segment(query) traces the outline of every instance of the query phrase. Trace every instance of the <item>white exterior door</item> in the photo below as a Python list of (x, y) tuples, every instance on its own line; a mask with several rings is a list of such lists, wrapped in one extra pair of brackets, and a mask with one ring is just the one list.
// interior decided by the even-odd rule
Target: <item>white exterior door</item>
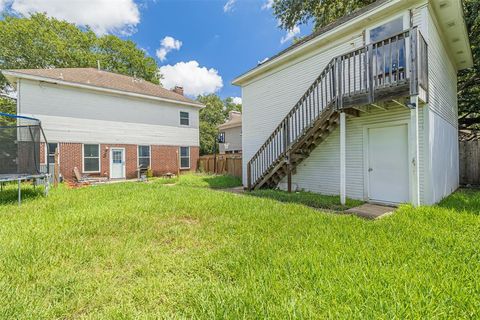
[(110, 178), (113, 179), (121, 179), (125, 178), (125, 150), (122, 148), (113, 148), (111, 149), (110, 166)]
[(367, 161), (368, 189), (368, 196), (370, 201), (386, 203), (404, 203), (409, 201), (409, 192), (408, 139), (408, 126), (405, 124), (394, 126), (368, 129), (368, 157)]

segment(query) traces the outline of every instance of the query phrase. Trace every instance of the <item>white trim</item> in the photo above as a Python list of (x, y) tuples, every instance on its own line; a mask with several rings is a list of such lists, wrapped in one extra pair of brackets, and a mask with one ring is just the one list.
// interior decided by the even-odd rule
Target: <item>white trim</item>
[[(124, 147), (110, 147), (109, 154), (109, 178), (112, 179), (125, 179), (126, 177), (126, 151)], [(122, 160), (123, 170), (122, 174), (123, 176), (119, 178), (112, 178), (112, 170), (113, 158), (112, 154), (114, 150), (122, 150)]]
[[(182, 170), (187, 170), (191, 168), (191, 150), (190, 146), (179, 146), (179, 168)], [(188, 148), (188, 152), (189, 166), (187, 167), (182, 167), (181, 160), (182, 159), (181, 152), (181, 148)]]
[[(82, 172), (85, 173), (101, 173), (101, 145), (98, 143), (82, 143)], [(84, 146), (86, 145), (97, 145), (98, 147), (99, 153), (98, 151), (99, 166), (99, 170), (97, 171), (86, 171), (85, 168), (85, 163)], [(92, 156), (91, 158), (93, 158)]]
[(340, 115), (340, 196), (341, 204), (344, 205), (346, 204), (346, 116), (345, 112), (341, 112)]
[(190, 106), (204, 109), (205, 105), (164, 98), (147, 95), (138, 93), (130, 92), (114, 89), (99, 87), (95, 86), (76, 83), (45, 77), (30, 75), (25, 74), (7, 70), (2, 71), (3, 75), (14, 77), (18, 79), (25, 79), (37, 81), (41, 81), (56, 84), (72, 87), (92, 90), (123, 95), (140, 98), (157, 101), (169, 102), (171, 103)]
[[(364, 200), (374, 203), (381, 203), (377, 201), (370, 200), (369, 191), (369, 177), (368, 173), (369, 165), (369, 129), (378, 128), (385, 128), (403, 125), (406, 125), (408, 134), (407, 141), (409, 153), (410, 154), (412, 146), (411, 143), (411, 122), (407, 119), (401, 120), (378, 123), (366, 125), (363, 126), (363, 160), (364, 166), (363, 170), (364, 190)], [(412, 174), (409, 174), (409, 194), (410, 198), (408, 202), (413, 203), (413, 199), (411, 198), (412, 192)], [(412, 173), (412, 163), (413, 162), (409, 161), (409, 172)], [(396, 204), (389, 202), (381, 202), (384, 204)]]
[(139, 149), (140, 147), (144, 147), (148, 146), (149, 148), (149, 167), (151, 170), (152, 156), (152, 146), (150, 145), (144, 144), (141, 144), (137, 145), (137, 168), (139, 168), (140, 164), (139, 165), (140, 156)]

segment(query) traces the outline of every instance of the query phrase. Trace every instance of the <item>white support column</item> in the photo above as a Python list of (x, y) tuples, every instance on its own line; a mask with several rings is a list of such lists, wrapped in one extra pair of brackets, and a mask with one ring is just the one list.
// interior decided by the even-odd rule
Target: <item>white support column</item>
[(340, 196), (341, 204), (344, 205), (346, 204), (346, 115), (343, 111), (340, 114)]
[(419, 137), (419, 100), (418, 95), (411, 97), (410, 101), (411, 105), (414, 105), (415, 107), (411, 109), (410, 139), (409, 144), (411, 164), (411, 174), (410, 178), (411, 192), (411, 200), (412, 204), (416, 207), (420, 205), (420, 177), (419, 162), (420, 156), (419, 148), (420, 144)]

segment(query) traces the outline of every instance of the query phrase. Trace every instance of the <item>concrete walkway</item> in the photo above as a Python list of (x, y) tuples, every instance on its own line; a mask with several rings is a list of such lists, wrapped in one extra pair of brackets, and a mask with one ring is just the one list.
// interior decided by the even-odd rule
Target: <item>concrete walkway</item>
[(389, 214), (393, 213), (396, 209), (395, 207), (384, 206), (380, 205), (372, 204), (367, 203), (357, 207), (355, 207), (345, 211), (345, 213), (350, 214), (354, 214), (360, 217), (368, 219), (377, 219)]

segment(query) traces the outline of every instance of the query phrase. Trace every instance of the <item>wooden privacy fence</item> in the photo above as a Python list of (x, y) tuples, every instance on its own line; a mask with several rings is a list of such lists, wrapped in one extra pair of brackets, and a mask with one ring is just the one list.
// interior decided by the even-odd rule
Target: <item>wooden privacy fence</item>
[(460, 185), (471, 185), (480, 186), (480, 138), (475, 140), (465, 141), (459, 141), (460, 165)]
[(224, 154), (220, 155), (210, 155), (200, 156), (198, 162), (198, 170), (208, 173), (222, 174), (226, 174), (237, 177), (242, 177), (242, 156), (238, 154)]

